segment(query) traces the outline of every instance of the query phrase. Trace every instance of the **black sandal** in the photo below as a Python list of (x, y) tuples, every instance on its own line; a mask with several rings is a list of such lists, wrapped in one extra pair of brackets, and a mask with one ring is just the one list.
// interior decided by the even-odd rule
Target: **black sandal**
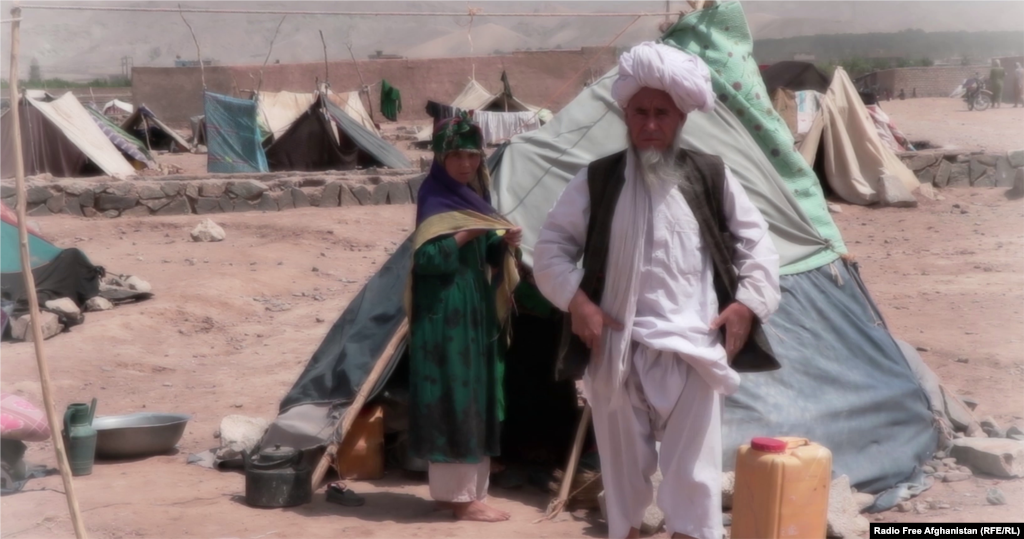
[(348, 489), (344, 483), (340, 482), (336, 482), (328, 485), (326, 493), (326, 501), (349, 507), (357, 507), (365, 504), (365, 498), (356, 494), (352, 490)]

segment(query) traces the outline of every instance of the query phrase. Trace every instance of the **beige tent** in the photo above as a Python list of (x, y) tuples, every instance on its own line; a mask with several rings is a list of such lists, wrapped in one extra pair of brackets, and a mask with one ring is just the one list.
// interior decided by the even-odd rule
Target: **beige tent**
[(514, 97), (504, 93), (492, 94), (473, 78), (467, 84), (463, 91), (449, 104), (455, 108), (472, 111), (507, 112), (539, 112), (538, 117), (541, 123), (546, 123), (552, 119), (553, 115), (549, 110), (526, 104)]
[(358, 122), (369, 131), (379, 136), (380, 134), (369, 114), (364, 106), (359, 92), (353, 91), (354, 92), (338, 93), (328, 92), (328, 99), (343, 111)]
[[(133, 175), (135, 170), (94, 120), (92, 116), (70, 91), (56, 100), (44, 93), (27, 92), (21, 104), (23, 115), (21, 120), (22, 146), (26, 174), (30, 175), (48, 172), (57, 176), (79, 176), (86, 172), (87, 164), (91, 163), (106, 175), (121, 178)], [(14, 153), (13, 142), (13, 125), (10, 121), (10, 114), (4, 114), (3, 131), (3, 177), (13, 176)]]
[[(298, 93), (283, 91), (281, 92), (260, 92), (258, 98), (258, 118), (261, 128), (270, 133), (277, 139), (287, 131), (290, 126), (312, 106), (316, 99), (316, 93)], [(358, 92), (335, 93), (328, 91), (328, 99), (368, 130), (379, 136), (379, 133), (363, 105)]]
[(821, 109), (809, 131), (799, 146), (800, 152), (810, 165), (814, 166), (820, 147), (827, 181), (835, 193), (848, 202), (865, 205), (879, 202), (879, 184), (883, 173), (897, 177), (909, 194), (921, 184), (913, 174), (879, 137), (873, 121), (848, 75), (842, 68), (837, 67), (832, 82), (821, 103)]
[(283, 91), (281, 92), (260, 92), (257, 97), (258, 113), (258, 120), (261, 128), (271, 133), (275, 139), (284, 134), (294, 121), (307, 111), (315, 101), (315, 93), (298, 93)]

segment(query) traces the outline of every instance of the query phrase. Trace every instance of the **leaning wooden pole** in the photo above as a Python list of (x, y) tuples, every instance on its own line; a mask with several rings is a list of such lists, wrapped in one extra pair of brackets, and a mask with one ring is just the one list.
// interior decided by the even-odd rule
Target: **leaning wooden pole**
[(572, 448), (557, 498), (553, 499), (549, 506), (546, 516), (538, 519), (535, 523), (545, 520), (550, 520), (557, 516), (565, 507), (572, 495), (571, 489), (581, 455), (587, 432), (590, 426), (592, 411), (588, 402), (584, 408), (577, 430)]
[(87, 535), (79, 508), (61, 432), (62, 422), (56, 412), (47, 361), (45, 357), (38, 299), (33, 275), (31, 271), (31, 262), (28, 244), (27, 217), (27, 203), (20, 123), (20, 96), (18, 88), (21, 8), (16, 7), (12, 9), (10, 79), (11, 119), (13, 129), (17, 203), (18, 227), (22, 273), (28, 298), (32, 335), (42, 389), (44, 404), (57, 458), (59, 471), (62, 478), (69, 510), (76, 537), (80, 539), (86, 539)]
[(330, 466), (333, 462), (341, 445), (369, 397), (369, 394), (377, 384), (395, 352), (407, 336), (409, 327), (407, 318), (402, 321), (381, 355), (377, 358), (371, 371), (359, 390), (351, 405), (347, 409), (341, 421), (337, 424), (332, 443), (328, 444), (327, 449), (314, 471), (312, 479), (312, 488), (314, 492), (318, 489)]

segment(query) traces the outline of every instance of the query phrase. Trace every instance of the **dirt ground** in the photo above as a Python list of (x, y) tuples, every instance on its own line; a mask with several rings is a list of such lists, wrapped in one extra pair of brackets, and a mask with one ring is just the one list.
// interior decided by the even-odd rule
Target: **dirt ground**
[(892, 119), (898, 128), (912, 141), (928, 141), (936, 147), (954, 149), (985, 150), (991, 152), (1002, 152), (1010, 150), (1024, 149), (1024, 108), (1015, 108), (1005, 103), (999, 108), (982, 111), (968, 111), (966, 104), (962, 99), (942, 98), (920, 98), (903, 100), (883, 101), (880, 106)]
[[(79, 247), (112, 272), (139, 275), (152, 283), (156, 295), (152, 300), (87, 315), (86, 323), (45, 342), (59, 408), (97, 396), (99, 416), (152, 410), (193, 415), (176, 454), (128, 462), (97, 462), (92, 475), (74, 480), (84, 518), (92, 537), (473, 537), (482, 536), (574, 537), (603, 535), (604, 527), (593, 515), (564, 514), (555, 522), (532, 524), (542, 513), (548, 496), (529, 488), (519, 491), (491, 489), (495, 505), (512, 513), (511, 522), (491, 525), (456, 523), (433, 511), (426, 486), (391, 473), (385, 480), (352, 485), (368, 499), (364, 508), (346, 508), (325, 502), (321, 491), (312, 504), (292, 509), (258, 510), (243, 505), (244, 476), (185, 465), (186, 456), (218, 445), (213, 436), (222, 417), (233, 413), (273, 419), (279, 402), (348, 301), (388, 256), (385, 250), (404, 240), (413, 226), (414, 206), (308, 209), (269, 214), (226, 214), (215, 217), (228, 234), (224, 243), (190, 243), (188, 233), (200, 218), (188, 216), (86, 221), (62, 215), (35, 219), (58, 245)], [(1020, 353), (1024, 330), (1023, 201), (1007, 201), (1000, 190), (944, 189), (945, 200), (909, 210), (864, 208), (847, 205), (835, 216), (894, 335), (925, 348), (924, 359), (949, 387), (979, 400), (978, 417), (992, 415), (1002, 426), (1024, 426), (1024, 365)], [(1024, 482), (974, 478), (966, 482), (937, 485), (921, 497), (952, 506), (920, 515), (891, 512), (874, 517), (886, 521), (1022, 521)], [(69, 537), (73, 536), (59, 475), (30, 481), (22, 493), (0, 499), (1, 537)], [(3, 343), (3, 389), (42, 402), (31, 343)], [(51, 445), (30, 443), (29, 462), (56, 465)], [(991, 506), (985, 503), (985, 490), (996, 485), (1005, 493), (1009, 505)], [(261, 298), (273, 298), (292, 305), (286, 312), (267, 312)]]

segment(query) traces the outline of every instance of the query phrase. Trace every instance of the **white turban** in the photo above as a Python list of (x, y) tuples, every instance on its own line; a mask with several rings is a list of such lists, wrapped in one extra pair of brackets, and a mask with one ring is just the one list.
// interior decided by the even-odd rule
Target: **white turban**
[(713, 111), (715, 104), (715, 95), (712, 88), (710, 70), (703, 60), (696, 56), (667, 45), (650, 42), (643, 42), (621, 56), (619, 62), (619, 74), (612, 87), (612, 96), (624, 110), (630, 99), (644, 87), (665, 91), (669, 94), (678, 108), (686, 114), (696, 110), (707, 112)]

